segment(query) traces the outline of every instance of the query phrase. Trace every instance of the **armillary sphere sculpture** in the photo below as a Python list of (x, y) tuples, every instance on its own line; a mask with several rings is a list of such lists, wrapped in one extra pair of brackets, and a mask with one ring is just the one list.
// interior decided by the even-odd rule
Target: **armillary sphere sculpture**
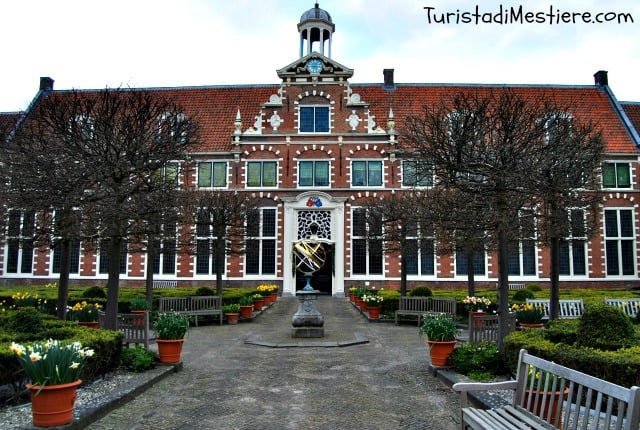
[(313, 290), (310, 284), (311, 275), (323, 267), (325, 263), (327, 254), (321, 242), (307, 239), (303, 239), (294, 243), (292, 250), (292, 254), (294, 259), (295, 268), (305, 274), (307, 282), (303, 290)]

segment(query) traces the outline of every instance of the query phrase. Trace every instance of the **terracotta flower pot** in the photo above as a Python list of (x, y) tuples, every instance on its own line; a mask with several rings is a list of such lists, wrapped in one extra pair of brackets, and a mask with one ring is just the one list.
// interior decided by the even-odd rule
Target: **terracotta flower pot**
[(376, 319), (380, 317), (380, 315), (381, 307), (368, 307), (369, 318)]
[(237, 325), (240, 314), (238, 313), (227, 313), (226, 315), (227, 323), (230, 325)]
[(261, 311), (264, 305), (264, 300), (262, 299), (257, 299), (259, 300), (254, 300), (254, 309), (257, 311)]
[(271, 299), (272, 303), (275, 303), (277, 301), (278, 297), (278, 293), (272, 293), (271, 295)]
[(542, 328), (544, 327), (544, 323), (521, 323), (518, 325), (522, 328)]
[(272, 302), (271, 295), (267, 295), (269, 296), (263, 296), (264, 304), (264, 306), (269, 306)]
[(240, 308), (240, 317), (245, 318), (251, 318), (252, 316), (254, 306), (252, 305), (245, 306), (241, 305)]
[(171, 364), (175, 364), (180, 362), (181, 357), (181, 353), (184, 339), (170, 340), (160, 339), (156, 340), (158, 348), (159, 360), (162, 363)]
[(98, 329), (99, 327), (99, 322), (97, 321), (92, 321), (84, 322), (80, 321), (82, 322), (78, 322), (79, 325), (94, 329)]
[(449, 341), (429, 341), (428, 339), (427, 343), (429, 347), (430, 352), (431, 364), (434, 366), (447, 366), (449, 358), (452, 353), (457, 342), (457, 340)]
[(82, 382), (80, 379), (71, 383), (47, 386), (44, 387), (27, 384), (27, 387), (30, 391), (32, 407), (32, 421), (35, 426), (44, 427), (62, 426), (71, 423), (73, 419), (73, 410), (77, 395), (77, 388)]
[[(551, 404), (551, 418), (549, 422), (552, 425), (560, 429), (562, 428), (561, 423), (556, 424), (555, 416), (556, 416), (558, 407), (562, 409), (562, 403), (564, 399), (569, 393), (569, 389), (565, 388), (563, 392), (559, 391), (552, 392), (550, 391), (546, 393), (547, 399), (544, 409), (542, 409), (542, 398), (544, 395), (544, 391), (533, 390), (525, 389), (524, 403), (524, 407), (528, 409), (536, 415), (546, 420), (549, 412), (549, 407)], [(527, 406), (531, 395), (535, 395), (531, 400), (531, 406)], [(536, 395), (538, 400), (536, 401)], [(562, 410), (559, 413), (562, 414)]]

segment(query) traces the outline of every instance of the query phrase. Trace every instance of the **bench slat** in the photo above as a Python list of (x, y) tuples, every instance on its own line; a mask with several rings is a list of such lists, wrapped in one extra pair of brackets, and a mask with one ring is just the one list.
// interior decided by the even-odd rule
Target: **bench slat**
[[(515, 390), (512, 405), (495, 408), (490, 412), (466, 406), (465, 399), (468, 391), (505, 389), (505, 385), (498, 383), (462, 383), (453, 385), (453, 389), (460, 392), (461, 402), (462, 428), (482, 429), (497, 428), (506, 424), (508, 428), (517, 428), (523, 424), (534, 429), (554, 429), (553, 421), (558, 428), (571, 429), (609, 429), (611, 425), (620, 430), (637, 430), (640, 423), (640, 387), (627, 388), (529, 354), (524, 349), (520, 351), (516, 381), (506, 387)], [(562, 391), (566, 388), (566, 397), (556, 400), (555, 396), (544, 393), (544, 389)], [(544, 412), (544, 406), (558, 401), (558, 409), (553, 417), (551, 411)], [(541, 393), (530, 392), (525, 396), (527, 390), (542, 389)], [(530, 411), (538, 411), (536, 415)]]
[(198, 316), (214, 316), (218, 317), (220, 326), (223, 322), (222, 301), (222, 296), (186, 296), (184, 297), (161, 297), (159, 300), (159, 312), (170, 312), (174, 311), (187, 316), (194, 316), (195, 326), (198, 326)]
[(418, 322), (418, 326), (420, 326), (423, 315), (431, 313), (443, 313), (455, 319), (456, 311), (456, 302), (455, 298), (414, 297), (401, 296), (399, 302), (399, 307), (395, 314), (395, 323), (398, 324), (398, 316), (401, 315), (417, 316)]

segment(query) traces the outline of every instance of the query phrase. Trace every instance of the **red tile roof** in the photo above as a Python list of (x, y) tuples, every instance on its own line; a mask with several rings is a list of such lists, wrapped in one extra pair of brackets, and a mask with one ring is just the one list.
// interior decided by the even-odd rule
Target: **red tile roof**
[(637, 132), (640, 136), (640, 102), (621, 102), (620, 104)]
[[(607, 152), (624, 153), (638, 153), (635, 143), (626, 129), (607, 94), (598, 86), (507, 85), (454, 85), (432, 84), (398, 84), (391, 90), (383, 88), (382, 84), (353, 84), (350, 89), (361, 96), (361, 100), (367, 103), (378, 124), (385, 130), (389, 109), (393, 109), (397, 130), (401, 130), (403, 118), (409, 115), (419, 115), (424, 105), (431, 104), (462, 91), (489, 91), (507, 87), (526, 97), (546, 97), (555, 99), (559, 104), (576, 106), (570, 113), (577, 119), (596, 122), (603, 130)], [(277, 133), (296, 135), (295, 103), (301, 90), (292, 85), (288, 87), (282, 108), (262, 107), (281, 86), (275, 85), (251, 85), (196, 87), (152, 88), (145, 90), (158, 93), (171, 98), (183, 107), (186, 114), (197, 119), (201, 127), (201, 139), (204, 144), (196, 150), (211, 152), (230, 152), (237, 110), (241, 112), (244, 131), (253, 124), (261, 109), (266, 120), (275, 109), (285, 121)], [(344, 101), (344, 86), (338, 87), (333, 86), (333, 100), (335, 104), (334, 133), (348, 133), (349, 128), (345, 120), (351, 108)], [(265, 135), (273, 134), (271, 128), (265, 123)], [(633, 106), (634, 112), (639, 112), (640, 106)], [(62, 95), (65, 91), (53, 91)]]
[(22, 114), (19, 112), (10, 112), (6, 113), (0, 113), (0, 136), (7, 134), (11, 131), (16, 124)]

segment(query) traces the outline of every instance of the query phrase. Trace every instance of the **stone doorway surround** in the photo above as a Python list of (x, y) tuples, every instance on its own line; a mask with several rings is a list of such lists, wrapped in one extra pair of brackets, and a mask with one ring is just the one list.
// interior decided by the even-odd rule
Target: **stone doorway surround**
[(302, 238), (309, 238), (309, 234), (303, 225), (299, 226), (298, 217), (299, 212), (329, 212), (331, 220), (326, 220), (325, 225), (321, 226), (319, 238), (332, 243), (334, 247), (334, 253), (333, 257), (335, 267), (332, 279), (331, 296), (344, 296), (344, 208), (347, 197), (336, 197), (326, 193), (317, 191), (306, 191), (293, 197), (281, 197), (284, 205), (283, 278), (283, 293), (289, 295), (295, 295), (296, 289), (296, 282), (293, 272), (291, 254), (293, 243)]

